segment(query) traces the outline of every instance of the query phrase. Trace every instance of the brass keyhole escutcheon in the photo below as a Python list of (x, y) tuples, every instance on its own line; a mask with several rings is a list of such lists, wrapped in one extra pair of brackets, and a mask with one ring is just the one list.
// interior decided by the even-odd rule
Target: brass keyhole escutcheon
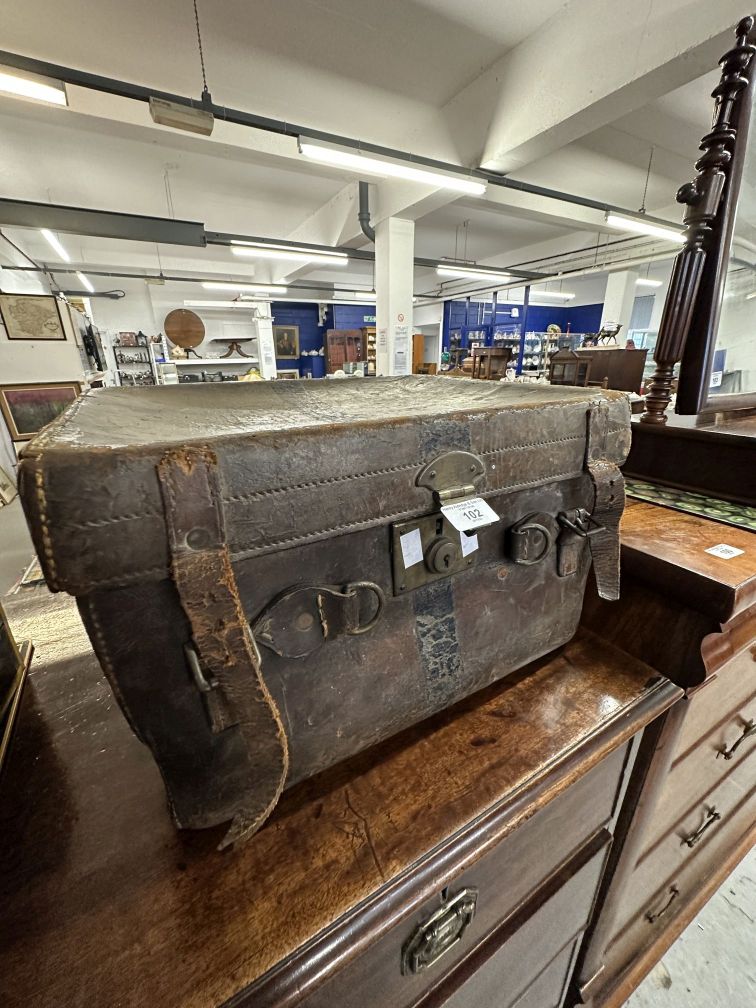
[(426, 557), (426, 564), (431, 571), (437, 573), (446, 573), (460, 561), (461, 553), (459, 546), (450, 539), (446, 538), (441, 538), (433, 543), (428, 550)]

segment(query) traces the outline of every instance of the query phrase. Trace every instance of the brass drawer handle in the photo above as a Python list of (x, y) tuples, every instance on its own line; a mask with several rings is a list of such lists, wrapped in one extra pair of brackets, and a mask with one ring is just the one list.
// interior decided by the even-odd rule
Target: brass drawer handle
[(722, 818), (721, 814), (717, 812), (715, 807), (707, 808), (707, 813), (706, 820), (698, 830), (690, 836), (681, 842), (691, 848), (697, 844), (709, 828)]
[(460, 940), (474, 917), (478, 893), (477, 889), (471, 887), (462, 890), (445, 903), (425, 921), (418, 926), (406, 942), (402, 950), (401, 973), (405, 975), (417, 974), (433, 965)]
[(744, 723), (744, 727), (741, 735), (731, 747), (722, 749), (717, 752), (717, 758), (722, 755), (725, 760), (731, 760), (739, 747), (749, 738), (756, 735), (756, 722), (752, 719)]
[(679, 889), (673, 885), (669, 889), (670, 894), (668, 899), (664, 906), (655, 914), (648, 912), (645, 915), (648, 922), (652, 924), (665, 915), (679, 894)]

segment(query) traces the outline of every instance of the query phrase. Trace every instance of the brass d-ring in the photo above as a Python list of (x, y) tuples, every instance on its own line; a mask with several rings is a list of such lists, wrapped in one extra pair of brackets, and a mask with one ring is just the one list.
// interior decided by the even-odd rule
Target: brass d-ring
[(363, 634), (369, 631), (376, 625), (380, 618), (385, 605), (385, 596), (383, 591), (377, 584), (366, 581), (360, 581), (347, 584), (344, 589), (344, 594), (360, 589), (365, 589), (373, 593), (377, 600), (377, 608), (371, 620), (366, 624), (354, 630), (348, 631), (348, 634), (354, 636)]

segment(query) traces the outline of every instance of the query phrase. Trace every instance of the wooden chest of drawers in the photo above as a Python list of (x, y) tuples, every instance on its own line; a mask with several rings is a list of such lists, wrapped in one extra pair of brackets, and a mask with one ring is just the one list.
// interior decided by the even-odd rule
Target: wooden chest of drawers
[[(0, 932), (0, 1000), (5, 1008), (78, 1008), (89, 1004), (125, 1008), (281, 1008), (292, 1005), (386, 1008), (471, 1008), (494, 1003), (500, 1008), (562, 1008), (579, 944), (592, 912), (620, 809), (646, 726), (657, 723), (683, 691), (586, 631), (553, 656), (353, 761), (291, 790), (269, 824), (238, 851), (216, 852), (220, 832), (177, 833), (170, 822), (156, 768), (117, 713), (80, 628), (72, 626), (67, 600), (45, 595), (31, 614), (19, 600), (9, 613), (19, 636), (35, 635), (37, 655), (1, 794), (0, 858), (5, 874)], [(51, 628), (68, 617), (65, 641)]]
[[(644, 743), (648, 749), (630, 786), (622, 827), (624, 842), (615, 849), (600, 897), (600, 906), (582, 954), (574, 989), (579, 1000), (599, 1008), (617, 1008), (756, 840), (756, 608), (752, 603), (756, 578), (756, 535), (647, 505), (629, 508), (625, 541), (640, 547), (657, 517), (664, 522), (666, 539), (675, 543), (679, 567), (678, 590), (670, 597), (664, 582), (675, 579), (669, 568), (656, 578), (663, 590), (658, 594), (652, 589), (653, 561), (646, 561), (650, 581), (642, 585), (643, 566), (635, 556), (636, 583), (628, 585), (628, 596), (636, 602), (622, 610), (625, 626), (642, 625), (646, 614), (652, 623), (660, 608), (671, 618), (675, 609), (689, 636), (684, 653), (674, 647), (674, 619), (670, 620), (671, 633), (654, 638), (642, 630), (626, 640), (627, 647), (691, 688)], [(716, 568), (704, 550), (722, 540), (743, 550), (737, 568)], [(600, 621), (603, 608), (592, 601), (585, 616), (594, 625)], [(616, 626), (613, 639), (620, 640)]]

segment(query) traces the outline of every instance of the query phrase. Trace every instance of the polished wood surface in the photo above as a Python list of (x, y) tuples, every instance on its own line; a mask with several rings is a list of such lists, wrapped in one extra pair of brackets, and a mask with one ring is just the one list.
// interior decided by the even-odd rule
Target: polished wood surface
[(222, 830), (179, 834), (171, 824), (159, 775), (145, 747), (132, 736), (103, 679), (70, 599), (40, 593), (11, 600), (8, 617), (20, 637), (32, 626), (37, 652), (0, 795), (0, 858), (4, 866), (0, 923), (0, 999), (5, 1008), (52, 1008), (100, 1005), (216, 1008), (287, 958), (293, 986), (271, 971), (284, 1003), (292, 1003), (345, 958), (369, 947), (400, 907), (416, 905), (452, 876), (590, 770), (673, 702), (679, 692), (663, 681), (650, 682), (650, 670), (584, 633), (555, 655), (354, 760), (288, 791), (269, 824), (240, 850), (216, 852)]
[[(610, 608), (589, 597), (583, 617), (590, 627), (604, 627), (605, 636), (689, 689), (686, 696), (666, 716), (666, 724), (644, 776), (632, 781), (613, 851), (587, 941), (581, 953), (578, 986), (590, 1008), (618, 1007), (714, 890), (711, 878), (723, 879), (722, 864), (731, 869), (754, 841), (756, 738), (743, 734), (756, 710), (756, 570), (754, 533), (653, 505), (632, 502), (622, 524), (622, 603), (617, 620), (612, 620)], [(744, 551), (729, 562), (706, 553), (705, 549), (722, 542)], [(742, 737), (742, 743), (727, 761), (720, 755)]]
[[(756, 603), (756, 533), (650, 503), (631, 501), (626, 509), (621, 526), (623, 569), (630, 574), (644, 576), (659, 586), (667, 583), (678, 595), (682, 594), (694, 604), (709, 606), (723, 622)], [(723, 543), (743, 552), (739, 555), (727, 560), (707, 553), (707, 549)]]

